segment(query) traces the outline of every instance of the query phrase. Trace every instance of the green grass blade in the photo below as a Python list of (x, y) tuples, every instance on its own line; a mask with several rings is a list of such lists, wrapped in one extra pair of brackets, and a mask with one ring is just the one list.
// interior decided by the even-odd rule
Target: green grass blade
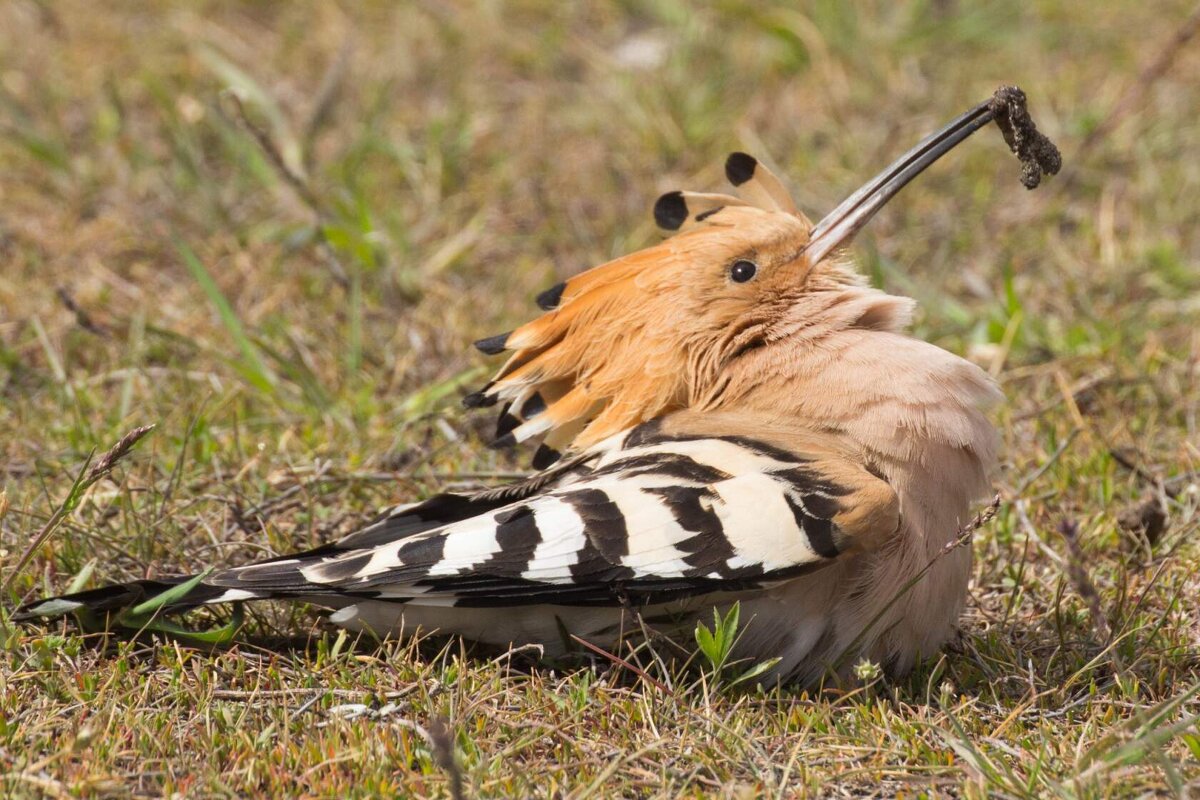
[(156, 619), (145, 625), (139, 627), (139, 629), (166, 634), (189, 644), (215, 646), (223, 646), (233, 641), (245, 622), (243, 604), (234, 602), (232, 613), (225, 625), (206, 631), (192, 631), (167, 620)]
[(194, 576), (186, 582), (177, 585), (147, 600), (125, 612), (121, 617), (122, 623), (134, 628), (139, 626), (126, 621), (150, 616), (166, 606), (182, 599), (201, 583), (213, 570), (211, 568)]
[(226, 330), (234, 340), (244, 360), (237, 368), (244, 379), (265, 394), (272, 394), (275, 390), (274, 377), (265, 365), (252, 341), (247, 335), (237, 315), (211, 275), (188, 245), (181, 241), (176, 241), (176, 248), (184, 263), (204, 292), (216, 310)]

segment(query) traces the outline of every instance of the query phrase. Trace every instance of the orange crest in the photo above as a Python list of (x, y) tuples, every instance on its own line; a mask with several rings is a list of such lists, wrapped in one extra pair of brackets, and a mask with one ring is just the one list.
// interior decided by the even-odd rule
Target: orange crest
[(660, 227), (681, 233), (663, 242), (582, 273), (540, 295), (537, 303), (548, 312), (516, 330), (475, 343), (486, 354), (515, 351), (490, 383), (464, 401), (474, 407), (504, 402), (495, 446), (506, 446), (544, 436), (544, 445), (535, 458), (535, 466), (546, 466), (567, 448), (583, 448), (639, 423), (688, 406), (709, 390), (727, 362), (762, 342), (782, 304), (788, 304), (806, 287), (809, 269), (803, 254), (813, 225), (796, 208), (780, 180), (747, 154), (733, 153), (726, 162), (726, 174), (742, 196), (673, 192), (658, 199), (654, 215)]

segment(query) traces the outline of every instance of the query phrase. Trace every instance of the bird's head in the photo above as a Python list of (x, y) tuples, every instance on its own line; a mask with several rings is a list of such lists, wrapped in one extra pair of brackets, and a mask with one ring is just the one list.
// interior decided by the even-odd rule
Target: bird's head
[(658, 199), (653, 212), (658, 225), (676, 234), (661, 243), (581, 273), (537, 297), (544, 314), (510, 333), (478, 341), (477, 347), (488, 354), (513, 351), (507, 363), (482, 390), (465, 398), (468, 407), (504, 403), (497, 435), (499, 446), (545, 437), (534, 466), (547, 464), (568, 447), (583, 447), (670, 411), (708, 403), (746, 355), (776, 342), (820, 335), (822, 327), (850, 326), (894, 329), (905, 325), (910, 304), (869, 289), (847, 261), (834, 256), (893, 195), (940, 156), (992, 118), (975, 109), (920, 143), (815, 225), (797, 209), (783, 183), (752, 156), (736, 152), (727, 159), (725, 172), (739, 196), (671, 191)]

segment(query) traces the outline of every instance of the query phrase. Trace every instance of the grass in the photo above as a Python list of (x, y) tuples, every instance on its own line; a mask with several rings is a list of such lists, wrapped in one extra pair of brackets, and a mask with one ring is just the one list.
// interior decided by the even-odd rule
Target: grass
[[(1009, 80), (1026, 88), (1038, 123), (1063, 147), (1066, 173), (1028, 195), (997, 135), (981, 135), (907, 189), (855, 248), (872, 281), (921, 301), (917, 333), (990, 368), (1009, 400), (997, 419), (1006, 440), (999, 515), (975, 536), (972, 593), (959, 638), (938, 658), (896, 682), (861, 664), (858, 688), (827, 691), (722, 687), (718, 667), (677, 674), (645, 665), (650, 681), (600, 658), (587, 668), (555, 669), (466, 653), (457, 645), (353, 642), (304, 609), (252, 608), (250, 635), (227, 651), (154, 640), (103, 644), (68, 625), (0, 628), (0, 792), (8, 796), (450, 796), (459, 780), (465, 796), (811, 796), (1130, 797), (1200, 790), (1197, 450), (1200, 172), (1200, 49), (1189, 43), (1100, 136), (1087, 140), (1192, 13), (1189, 3), (809, 2), (799, 6), (729, 0), (702, 11), (662, 0), (646, 4), (155, 4), (139, 10), (20, 1), (0, 6), (0, 574), (3, 607), (72, 585), (197, 570), (312, 545), (351, 529), (385, 504), (499, 479), (522, 465), (480, 446), (487, 420), (459, 409), (456, 399), (484, 373), (468, 343), (528, 318), (534, 294), (566, 275), (655, 240), (649, 208), (662, 190), (717, 188), (724, 153), (747, 148), (780, 168), (805, 209), (819, 215), (906, 145)], [(144, 424), (158, 426), (111, 475), (89, 486), (21, 570), (20, 555), (67, 499), (87, 457)], [(1155, 496), (1166, 502), (1166, 529), (1147, 538), (1120, 522)]]

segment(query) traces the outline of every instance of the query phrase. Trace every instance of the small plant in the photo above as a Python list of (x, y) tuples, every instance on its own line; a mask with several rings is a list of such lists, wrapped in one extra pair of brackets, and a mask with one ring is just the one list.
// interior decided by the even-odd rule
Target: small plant
[(160, 632), (192, 644), (220, 646), (231, 642), (244, 623), (242, 603), (235, 603), (230, 618), (226, 624), (207, 631), (191, 631), (161, 617), (161, 613), (167, 606), (185, 597), (211, 573), (209, 569), (121, 613), (116, 620), (117, 625), (127, 629)]
[(880, 679), (883, 673), (882, 669), (879, 664), (863, 657), (854, 665), (854, 673), (857, 679), (864, 684), (870, 684)]
[[(229, 620), (223, 625), (214, 629), (202, 631), (188, 630), (164, 618), (161, 613), (170, 605), (184, 598), (211, 573), (210, 569), (124, 610), (107, 622), (101, 617), (85, 608), (63, 608), (74, 613), (82, 629), (89, 632), (103, 632), (112, 626), (129, 631), (162, 633), (190, 644), (219, 646), (231, 642), (244, 623), (242, 604), (235, 603)], [(87, 567), (74, 582), (80, 586), (85, 582), (91, 570)], [(45, 608), (54, 614), (54, 607), (51, 603)]]
[(722, 618), (716, 607), (713, 611), (714, 626), (711, 630), (702, 622), (697, 622), (695, 637), (698, 646), (709, 665), (706, 675), (712, 682), (728, 689), (764, 674), (779, 662), (780, 658), (772, 658), (752, 665), (734, 677), (730, 677), (731, 668), (740, 662), (730, 662), (729, 658), (737, 641), (740, 612), (740, 603), (735, 602)]

